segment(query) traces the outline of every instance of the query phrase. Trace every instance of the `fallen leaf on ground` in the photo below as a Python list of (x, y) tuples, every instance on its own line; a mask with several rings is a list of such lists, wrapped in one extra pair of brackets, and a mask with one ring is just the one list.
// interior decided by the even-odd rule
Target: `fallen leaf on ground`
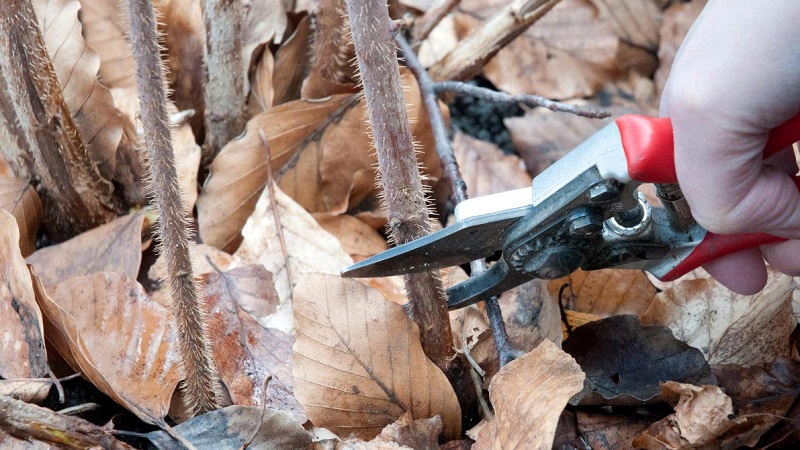
[(542, 340), (546, 339), (560, 345), (562, 337), (558, 304), (550, 298), (546, 290), (547, 281), (543, 280), (532, 280), (525, 284), (502, 294), (499, 300), (507, 330), (510, 340), (514, 347), (525, 352), (532, 351)]
[(308, 60), (309, 44), (312, 32), (312, 16), (305, 16), (300, 22), (295, 30), (286, 42), (277, 49), (275, 56), (275, 69), (272, 84), (274, 88), (274, 94), (270, 106), (277, 106), (300, 98), (301, 88), (306, 65), (299, 62)]
[(673, 4), (665, 11), (661, 25), (658, 31), (660, 42), (658, 50), (659, 67), (654, 76), (658, 94), (662, 93), (679, 47), (694, 22), (706, 4), (708, 0), (691, 0), (693, 1)]
[(79, 20), (80, 3), (76, 0), (37, 0), (32, 2), (43, 37), (55, 71), (63, 92), (63, 97), (83, 140), (89, 156), (105, 179), (109, 180), (113, 178), (116, 161), (116, 151), (123, 133), (121, 117), (115, 108), (113, 99), (107, 88), (101, 84), (97, 77), (100, 59), (95, 51), (88, 46), (82, 35), (82, 26)]
[(20, 179), (0, 175), (0, 209), (5, 210), (13, 215), (19, 227), (19, 246), (23, 256), (27, 256), (34, 252), (35, 248), (36, 235), (42, 220), (44, 213), (41, 200), (35, 189), (30, 183)]
[(272, 107), (275, 91), (273, 87), (273, 83), (275, 60), (271, 51), (266, 46), (260, 51), (260, 55), (254, 63), (251, 69), (250, 80), (251, 88), (247, 102), (248, 115), (251, 117), (264, 112)]
[(660, 401), (660, 383), (670, 380), (699, 384), (715, 384), (713, 375), (701, 352), (676, 339), (666, 326), (642, 326), (638, 317), (630, 315), (619, 315), (592, 322), (575, 329), (563, 344), (563, 349), (577, 360), (586, 374), (586, 382), (582, 392), (569, 401), (573, 404), (590, 405), (638, 405)]
[(597, 412), (577, 410), (577, 423), (578, 431), (592, 449), (621, 449), (632, 448), (632, 440), (648, 428), (654, 421), (662, 418), (664, 414), (653, 417), (649, 415), (643, 416), (628, 414), (612, 414)]
[(458, 130), (455, 135), (453, 142), (453, 149), (463, 180), (466, 184), (469, 197), (477, 197), (531, 186), (531, 178), (526, 171), (524, 162), (518, 157), (514, 155), (504, 155), (496, 145), (474, 138)]
[(642, 315), (647, 309), (656, 296), (657, 291), (643, 272), (632, 270), (602, 269), (604, 270), (586, 271), (579, 270), (564, 278), (550, 281), (548, 287), (550, 295), (557, 302), (562, 285), (569, 284), (563, 293), (562, 300), (566, 309), (605, 317), (622, 314)]
[(737, 365), (719, 365), (711, 366), (721, 388), (732, 400), (734, 410), (739, 414), (763, 413), (773, 415), (777, 422), (784, 416), (800, 394), (800, 361), (787, 358), (779, 358), (774, 361), (758, 366), (744, 367)]
[[(289, 413), (301, 423), (305, 422), (306, 418), (302, 408), (292, 394), (292, 377), (290, 364), (293, 338), (281, 331), (264, 328), (242, 308), (242, 302), (260, 310), (274, 310), (277, 303), (277, 296), (271, 283), (271, 275), (260, 264), (232, 269), (228, 272), (207, 274), (203, 277), (205, 281), (204, 294), (209, 309), (207, 333), (212, 346), (214, 359), (221, 378), (230, 393), (232, 401), (237, 405), (250, 406), (266, 406)], [(267, 386), (267, 393), (263, 393), (264, 383), (268, 376), (272, 377)], [(262, 405), (262, 398), (266, 398), (266, 405)]]
[(334, 216), (326, 215), (321, 215), (317, 217), (317, 221), (321, 227), (338, 239), (347, 253), (355, 260), (364, 259), (387, 250), (388, 246), (385, 238), (378, 233), (375, 229), (365, 222), (353, 216), (346, 214)]
[(489, 387), (489, 394), (496, 416), (478, 434), (473, 450), (496, 449), (538, 449), (551, 448), (554, 438), (559, 417), (570, 398), (581, 390), (585, 376), (574, 359), (559, 349), (557, 345), (545, 339), (536, 349), (506, 365), (493, 379)]
[(424, 354), (420, 345), (418, 328), (407, 316), (403, 308), (382, 298), (377, 292), (355, 280), (341, 279), (338, 275), (306, 274), (296, 288), (294, 303), (297, 339), (294, 347), (293, 370), (296, 396), (304, 406), (311, 421), (317, 426), (327, 428), (343, 437), (353, 434), (362, 439), (368, 439), (377, 435), (383, 427), (393, 422), (406, 413), (417, 419), (442, 416), (444, 438), (451, 439), (460, 436), (461, 412), (455, 394), (446, 377)]
[(41, 403), (46, 399), (50, 390), (54, 383), (53, 379), (39, 378), (24, 378), (20, 379), (4, 379), (0, 380), (0, 395), (7, 396), (29, 403)]
[[(249, 444), (248, 448), (264, 450), (305, 449), (312, 445), (311, 435), (294, 418), (283, 412), (267, 408), (233, 405), (195, 417), (173, 428), (174, 431), (193, 444), (197, 450), (237, 449)], [(163, 448), (172, 448), (177, 444), (164, 430), (148, 433), (147, 437)]]
[(658, 295), (642, 318), (643, 324), (662, 325), (670, 327), (677, 338), (696, 348), (700, 349), (711, 364), (737, 364), (746, 366), (769, 362), (778, 357), (789, 355), (789, 337), (797, 325), (797, 321), (792, 312), (792, 296), (796, 286), (791, 277), (770, 270), (766, 288), (754, 296), (737, 295), (712, 279), (686, 280)]
[(751, 447), (757, 443), (761, 435), (771, 428), (778, 419), (766, 414), (735, 415), (731, 400), (718, 386), (697, 386), (673, 382), (666, 382), (663, 387), (663, 398), (680, 397), (677, 402), (672, 402), (676, 413), (655, 423), (632, 442), (637, 448), (654, 449), (714, 448), (733, 449), (744, 446)]
[[(229, 270), (234, 264), (233, 256), (223, 251), (209, 245), (190, 243), (189, 246), (190, 257), (192, 264), (193, 274), (196, 276), (209, 273), (213, 273), (218, 270), (225, 271)], [(148, 279), (161, 282), (167, 279), (168, 275), (166, 261), (163, 255), (159, 255), (156, 261), (148, 271)]]
[(163, 423), (163, 418), (168, 412), (171, 397), (180, 379), (178, 364), (177, 334), (169, 322), (169, 311), (148, 296), (135, 280), (111, 272), (101, 272), (71, 278), (45, 290), (38, 278), (34, 276), (34, 289), (46, 323), (48, 339), (63, 358), (101, 391), (129, 410), (142, 420), (151, 424)]
[(99, 76), (103, 85), (109, 88), (136, 88), (134, 61), (129, 40), (130, 28), (125, 8), (117, 0), (81, 0), (80, 20), (83, 26), (83, 34), (89, 47), (97, 53), (100, 59)]
[[(503, 48), (484, 67), (483, 73), (498, 89), (514, 94), (530, 93), (558, 99), (591, 96), (614, 75), (618, 40), (612, 28), (597, 18), (593, 7), (579, 0), (563, 0), (519, 37)], [(463, 38), (481, 25), (480, 19), (485, 19), (508, 2), (498, 0), (469, 0), (461, 2), (459, 9), (465, 12), (456, 16), (456, 26), (459, 37)]]
[(106, 224), (79, 235), (63, 243), (40, 249), (27, 258), (27, 263), (32, 266), (44, 285), (54, 285), (75, 276), (84, 275), (99, 272), (113, 272), (123, 276), (135, 279), (138, 274), (141, 261), (142, 241), (142, 230), (146, 214), (144, 210), (134, 214), (121, 217)]
[(601, 20), (611, 26), (622, 42), (653, 52), (657, 51), (659, 43), (658, 28), (660, 23), (662, 12), (653, 0), (592, 0), (592, 4), (597, 8)]
[[(338, 275), (344, 268), (352, 264), (352, 259), (346, 254), (337, 240), (322, 229), (308, 212), (274, 186), (274, 191), (267, 189), (263, 191), (254, 211), (242, 230), (244, 241), (234, 256), (237, 265), (260, 263), (272, 273), (280, 302), (277, 312), (270, 316), (256, 317), (263, 326), (275, 328), (288, 333), (292, 332), (292, 316), (291, 303), (293, 287), (303, 272), (324, 272)], [(274, 192), (274, 199), (270, 193)]]
[(370, 442), (380, 442), (395, 443), (416, 450), (439, 450), (438, 439), (442, 431), (442, 419), (438, 416), (428, 418), (415, 420), (411, 418), (410, 414), (406, 413), (395, 422), (386, 426), (377, 437)]
[(3, 319), (0, 323), (0, 377), (7, 379), (44, 377), (48, 370), (41, 313), (35, 299), (30, 274), (19, 249), (19, 233), (15, 218), (6, 211), (0, 210), (0, 315)]

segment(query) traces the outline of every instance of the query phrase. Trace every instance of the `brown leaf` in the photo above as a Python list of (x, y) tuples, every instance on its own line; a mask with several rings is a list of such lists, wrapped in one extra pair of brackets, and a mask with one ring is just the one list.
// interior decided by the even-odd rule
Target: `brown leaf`
[(478, 435), (473, 450), (494, 449), (508, 449), (551, 448), (559, 417), (568, 400), (582, 388), (585, 376), (576, 362), (549, 340), (544, 340), (536, 349), (505, 366), (493, 379), (489, 388), (490, 398), (495, 410), (495, 418)]
[[(514, 94), (531, 93), (559, 99), (590, 96), (609, 80), (615, 69), (615, 59), (618, 47), (618, 40), (612, 28), (597, 18), (593, 7), (579, 0), (563, 0), (520, 36), (498, 52), (496, 56), (485, 65), (484, 74), (498, 89)], [(457, 14), (456, 20), (459, 37), (463, 38), (481, 23), (474, 16), (484, 19), (507, 3), (499, 0), (465, 0), (459, 7), (467, 14)]]
[(711, 366), (722, 390), (732, 399), (734, 409), (739, 414), (764, 413), (773, 415), (777, 418), (785, 416), (790, 407), (798, 398), (800, 382), (800, 361), (787, 358), (780, 358), (773, 361), (759, 366), (743, 367), (736, 364)]
[(101, 84), (97, 78), (100, 59), (95, 51), (87, 45), (82, 35), (82, 26), (78, 17), (80, 6), (79, 0), (34, 0), (33, 5), (45, 43), (62, 90), (67, 105), (79, 130), (89, 156), (97, 166), (102, 176), (109, 180), (113, 178), (116, 161), (117, 148), (122, 136), (122, 120), (114, 105), (113, 99), (106, 87)]
[(81, 5), (80, 20), (83, 26), (83, 35), (86, 40), (87, 45), (97, 53), (100, 59), (99, 77), (103, 85), (109, 88), (136, 88), (135, 70), (129, 37), (130, 28), (128, 19), (122, 4), (115, 0), (80, 0)]
[(672, 4), (665, 12), (659, 31), (660, 44), (658, 49), (659, 67), (654, 76), (658, 93), (662, 93), (679, 47), (694, 22), (707, 2), (707, 0), (693, 0), (689, 2)]
[(624, 43), (644, 49), (650, 52), (655, 52), (658, 48), (659, 41), (658, 30), (662, 14), (661, 9), (653, 0), (592, 0), (592, 4), (597, 8), (601, 20), (611, 26), (618, 37)]
[(767, 287), (755, 296), (745, 296), (736, 294), (711, 279), (686, 280), (658, 295), (642, 318), (643, 323), (669, 326), (677, 338), (702, 351), (710, 364), (736, 364), (748, 366), (771, 361), (778, 357), (789, 355), (789, 337), (794, 330), (797, 322), (792, 312), (792, 295), (797, 286), (792, 278), (770, 269)]
[(27, 262), (32, 265), (36, 273), (47, 286), (57, 284), (71, 277), (106, 271), (135, 279), (138, 275), (141, 258), (143, 224), (146, 216), (144, 211), (135, 214), (121, 217), (60, 244), (40, 249), (27, 258)]
[(514, 155), (504, 155), (500, 149), (493, 144), (479, 140), (459, 131), (455, 135), (453, 142), (453, 150), (470, 197), (477, 197), (531, 186), (531, 178), (526, 171), (524, 163), (520, 158)]
[(254, 51), (260, 46), (271, 41), (281, 43), (288, 24), (286, 10), (284, 2), (280, 0), (250, 0), (242, 24), (242, 67), (245, 84), (245, 92), (249, 91), (247, 76)]
[[(218, 270), (227, 271), (233, 266), (233, 256), (209, 245), (189, 243), (189, 247), (190, 257), (194, 275), (198, 276), (209, 273), (213, 273)], [(164, 256), (160, 254), (158, 258), (148, 271), (148, 278), (153, 281), (162, 282), (168, 278), (168, 270)]]
[(300, 22), (296, 29), (286, 42), (278, 48), (275, 57), (275, 74), (272, 82), (275, 94), (271, 104), (277, 106), (300, 98), (300, 94), (306, 67), (301, 61), (307, 60), (311, 35), (311, 16), (305, 16)]
[(660, 449), (696, 448), (701, 449), (734, 449), (743, 446), (751, 447), (757, 443), (761, 435), (771, 428), (777, 419), (767, 415), (755, 414), (735, 416), (731, 400), (718, 386), (697, 386), (667, 381), (663, 386), (663, 397), (680, 396), (674, 414), (650, 426), (648, 430), (636, 438), (633, 443), (637, 448)]
[(660, 419), (664, 414), (655, 417), (649, 416), (641, 416), (630, 414), (606, 414), (598, 412), (577, 410), (578, 431), (592, 449), (621, 449), (632, 448), (632, 440), (648, 428), (655, 419)]
[(274, 328), (292, 334), (292, 320), (291, 301), (294, 283), (298, 280), (302, 272), (320, 272), (338, 274), (352, 262), (337, 240), (322, 229), (305, 210), (275, 187), (273, 199), (270, 188), (262, 193), (255, 210), (242, 231), (244, 241), (234, 256), (237, 265), (259, 263), (273, 274), (276, 289), (281, 300), (276, 314), (257, 318), (263, 326)]
[[(244, 302), (259, 310), (274, 310), (277, 303), (277, 296), (271, 283), (271, 274), (257, 264), (234, 269), (228, 272), (207, 274), (204, 278), (207, 282), (204, 289), (206, 301), (210, 311), (208, 317), (208, 336), (212, 343), (213, 355), (220, 377), (229, 391), (234, 404), (248, 406), (266, 406), (289, 413), (301, 423), (306, 422), (305, 414), (292, 392), (292, 377), (290, 364), (293, 338), (281, 331), (263, 328), (243, 307)], [(267, 393), (263, 393), (264, 383), (268, 376), (272, 377), (267, 386)], [(262, 405), (262, 397), (266, 399), (266, 405)]]
[(19, 231), (20, 235), (19, 246), (23, 256), (27, 256), (34, 252), (37, 232), (43, 218), (43, 208), (41, 200), (32, 185), (24, 180), (11, 177), (0, 176), (0, 209), (5, 210), (12, 214), (16, 220), (17, 224), (21, 224)]
[(700, 351), (676, 339), (667, 327), (659, 326), (642, 326), (637, 317), (630, 315), (619, 315), (591, 322), (575, 329), (563, 343), (563, 349), (575, 358), (587, 374), (584, 390), (570, 401), (574, 404), (591, 405), (637, 405), (657, 402), (660, 390), (659, 383), (670, 380), (701, 384), (715, 383), (709, 367)]
[(443, 373), (424, 355), (419, 340), (419, 331), (401, 306), (388, 302), (377, 293), (359, 282), (329, 275), (307, 274), (297, 286), (294, 304), (297, 338), (294, 349), (295, 394), (306, 409), (310, 419), (316, 426), (329, 428), (340, 436), (354, 434), (361, 439), (368, 439), (378, 434), (384, 426), (394, 421), (405, 413), (410, 413), (413, 418), (427, 418), (439, 414), (442, 418), (445, 439), (460, 436), (461, 413), (455, 394)]
[[(304, 430), (302, 425), (284, 412), (264, 408), (233, 405), (195, 417), (174, 427), (174, 431), (192, 443), (197, 450), (213, 450), (242, 448), (249, 443), (249, 448), (268, 450), (299, 449), (309, 448), (312, 444), (311, 434)], [(173, 448), (176, 442), (163, 431), (155, 431), (146, 436), (161, 448)]]
[(19, 249), (19, 232), (14, 217), (8, 212), (0, 210), (0, 315), (3, 319), (0, 323), (0, 377), (7, 379), (14, 378), (32, 378), (44, 376), (48, 370), (43, 331), (42, 316), (35, 299), (30, 274)]
[(552, 298), (558, 300), (559, 291), (564, 284), (570, 285), (564, 292), (563, 301), (566, 309), (597, 315), (603, 317), (622, 314), (642, 315), (647, 309), (656, 296), (657, 292), (645, 274), (641, 271), (627, 270), (604, 269), (593, 271), (585, 271), (579, 270), (564, 278), (550, 281), (548, 287)]
[(265, 45), (258, 58), (253, 64), (250, 77), (251, 89), (249, 93), (247, 106), (249, 116), (251, 117), (266, 111), (272, 107), (275, 90), (273, 86), (273, 77), (276, 75), (275, 70), (275, 60), (270, 50)]
[(393, 442), (403, 446), (417, 450), (439, 450), (438, 439), (442, 431), (442, 421), (439, 416), (423, 419), (419, 419), (415, 420), (411, 418), (410, 414), (406, 413), (395, 422), (386, 426), (377, 437), (370, 442)]
[(143, 288), (134, 280), (109, 271), (71, 278), (45, 290), (38, 278), (34, 277), (36, 296), (48, 326), (48, 338), (62, 357), (101, 391), (129, 410), (142, 420), (151, 424), (163, 423), (163, 418), (167, 413), (172, 395), (180, 379), (178, 364), (177, 334), (168, 321), (169, 311), (146, 295)]
[(4, 379), (0, 380), (0, 395), (7, 396), (30, 403), (42, 403), (47, 397), (51, 387), (54, 383), (52, 379), (38, 378), (25, 378), (21, 379)]
[(322, 228), (337, 238), (341, 243), (345, 251), (355, 260), (361, 260), (387, 250), (388, 246), (386, 240), (372, 227), (363, 221), (351, 215), (344, 214), (335, 216), (325, 215), (319, 215), (316, 219)]

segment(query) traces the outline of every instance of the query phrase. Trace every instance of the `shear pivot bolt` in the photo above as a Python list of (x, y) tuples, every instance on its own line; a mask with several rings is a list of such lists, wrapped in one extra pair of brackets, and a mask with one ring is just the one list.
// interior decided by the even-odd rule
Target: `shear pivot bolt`
[(609, 203), (616, 200), (620, 195), (620, 189), (616, 184), (609, 181), (601, 182), (591, 187), (588, 192), (589, 202), (596, 204), (602, 204)]
[(595, 214), (590, 214), (588, 215), (580, 216), (570, 222), (569, 229), (571, 236), (582, 237), (590, 236), (601, 231), (603, 226), (601, 221)]

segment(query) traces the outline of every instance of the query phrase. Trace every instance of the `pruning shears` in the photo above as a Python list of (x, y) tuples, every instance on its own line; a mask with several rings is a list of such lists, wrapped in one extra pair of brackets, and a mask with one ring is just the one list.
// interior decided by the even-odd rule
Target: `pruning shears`
[[(346, 277), (369, 277), (398, 275), (457, 265), (490, 257), (500, 250), (503, 254), (488, 270), (448, 289), (448, 308), (456, 309), (499, 294), (535, 278), (554, 279), (566, 276), (578, 269), (593, 270), (608, 268), (646, 270), (663, 281), (671, 281), (713, 260), (736, 251), (786, 240), (766, 233), (719, 235), (707, 231), (695, 222), (677, 183), (675, 169), (672, 125), (669, 118), (654, 118), (636, 115), (625, 115), (606, 126), (536, 177), (530, 187), (467, 200), (456, 206), (454, 224), (417, 240), (398, 246), (353, 265), (341, 273)], [(799, 114), (771, 131), (764, 152), (765, 158), (800, 140), (800, 118)], [(654, 183), (662, 206), (652, 205), (637, 189), (643, 183)], [(795, 183), (800, 190), (800, 177), (795, 177)]]

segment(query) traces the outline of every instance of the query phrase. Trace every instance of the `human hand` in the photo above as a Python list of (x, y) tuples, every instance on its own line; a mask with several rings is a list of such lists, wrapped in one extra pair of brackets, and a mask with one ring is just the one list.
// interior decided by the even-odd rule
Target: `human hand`
[(800, 20), (800, 3), (795, 0), (710, 0), (690, 31), (679, 51), (663, 94), (661, 108), (662, 115), (671, 117), (674, 133), (676, 170), (679, 183), (698, 223), (713, 233), (766, 232), (791, 239), (786, 242), (738, 252), (704, 265), (712, 276), (732, 290), (744, 294), (755, 294), (765, 286), (767, 277), (764, 258), (779, 271), (795, 276), (800, 275), (800, 194), (789, 175), (797, 174), (798, 166), (792, 149), (788, 148), (764, 162), (763, 149), (769, 131), (800, 112), (800, 40), (796, 25)]

